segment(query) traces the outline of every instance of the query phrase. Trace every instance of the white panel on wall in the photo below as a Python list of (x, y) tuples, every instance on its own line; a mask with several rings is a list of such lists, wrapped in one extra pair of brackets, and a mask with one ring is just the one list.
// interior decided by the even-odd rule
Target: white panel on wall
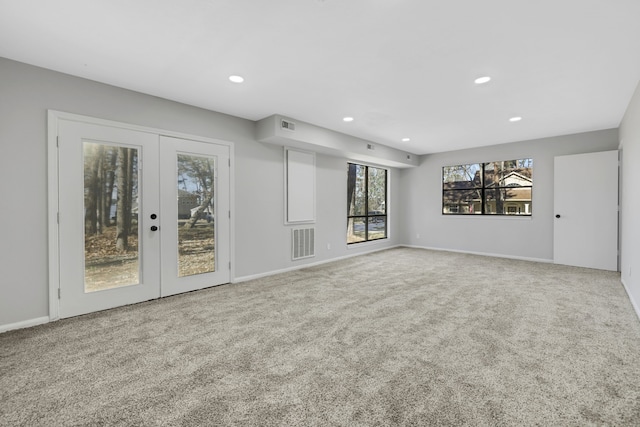
[(286, 205), (285, 214), (285, 223), (308, 223), (315, 222), (315, 191), (316, 187), (315, 182), (315, 153), (285, 148), (285, 201)]

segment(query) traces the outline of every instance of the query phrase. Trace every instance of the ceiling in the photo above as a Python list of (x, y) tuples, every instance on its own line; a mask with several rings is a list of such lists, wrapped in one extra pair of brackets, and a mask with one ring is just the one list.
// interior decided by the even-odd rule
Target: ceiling
[[(279, 114), (417, 154), (431, 153), (617, 127), (640, 79), (640, 0), (279, 0), (0, 0), (0, 56), (251, 120)], [(474, 78), (487, 75), (493, 79), (485, 85), (475, 85)], [(229, 75), (243, 75), (244, 83), (230, 83)], [(508, 121), (513, 116), (523, 117), (518, 123)], [(343, 121), (345, 115), (355, 118), (350, 124)]]

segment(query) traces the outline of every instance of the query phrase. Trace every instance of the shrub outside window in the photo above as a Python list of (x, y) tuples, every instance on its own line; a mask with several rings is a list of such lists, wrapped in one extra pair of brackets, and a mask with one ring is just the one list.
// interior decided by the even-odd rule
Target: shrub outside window
[(387, 195), (387, 170), (348, 162), (347, 187), (347, 201), (348, 209), (347, 224), (347, 243), (351, 244), (387, 238), (387, 213), (386, 209)]
[(531, 158), (514, 160), (449, 166), (442, 167), (442, 214), (447, 215), (495, 215), (532, 216), (533, 161)]

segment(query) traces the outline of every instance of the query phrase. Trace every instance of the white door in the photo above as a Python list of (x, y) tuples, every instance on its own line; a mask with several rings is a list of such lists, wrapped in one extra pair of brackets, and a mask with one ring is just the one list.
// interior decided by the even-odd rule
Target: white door
[(618, 151), (603, 152), (554, 157), (554, 263), (607, 270), (617, 271), (618, 259)]
[[(162, 214), (160, 224), (162, 243), (161, 247), (162, 259), (162, 296), (170, 295), (198, 289), (230, 281), (230, 257), (229, 250), (217, 250), (230, 247), (229, 147), (170, 137), (160, 136), (160, 163), (161, 167), (160, 184), (162, 189), (160, 197)], [(195, 224), (191, 225), (197, 217)]]
[[(164, 137), (156, 133), (60, 119), (58, 126), (59, 298), (59, 317), (68, 317), (229, 282), (229, 146)], [(193, 213), (198, 219), (191, 221)]]

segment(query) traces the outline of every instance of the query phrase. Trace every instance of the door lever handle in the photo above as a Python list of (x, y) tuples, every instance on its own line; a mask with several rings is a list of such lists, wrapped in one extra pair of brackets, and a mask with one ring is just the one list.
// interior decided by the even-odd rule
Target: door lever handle
[(150, 227), (151, 231), (157, 231), (158, 229), (158, 227), (154, 225), (155, 226), (152, 226)]

